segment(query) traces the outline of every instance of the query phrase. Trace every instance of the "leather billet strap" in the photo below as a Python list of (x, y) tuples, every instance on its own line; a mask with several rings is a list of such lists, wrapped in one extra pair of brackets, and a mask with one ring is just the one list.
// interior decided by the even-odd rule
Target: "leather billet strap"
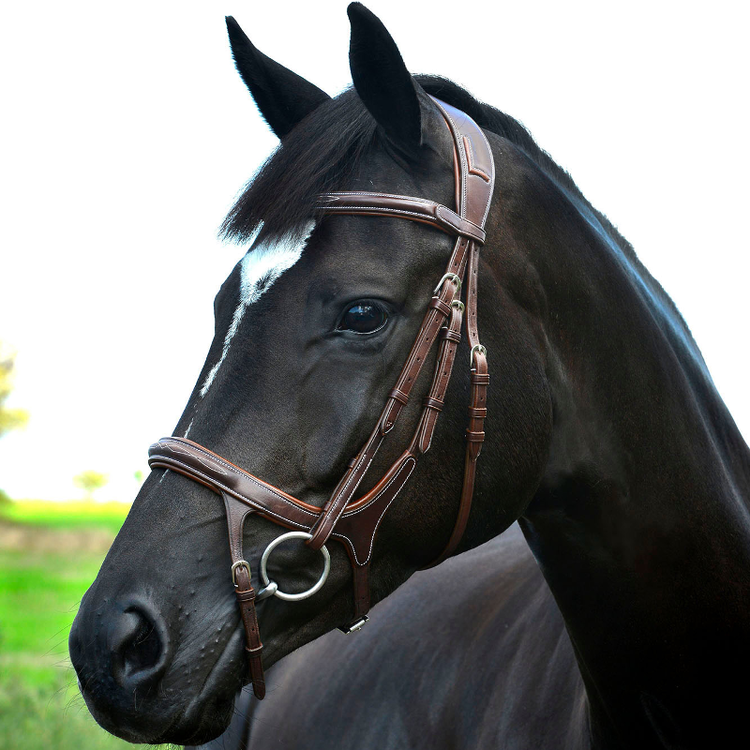
[(252, 510), (225, 493), (221, 493), (224, 500), (229, 533), (230, 553), (232, 561), (232, 578), (246, 638), (245, 650), (247, 654), (250, 676), (255, 696), (261, 701), (265, 695), (265, 681), (262, 660), (262, 646), (255, 605), (256, 593), (251, 584), (251, 572), (249, 564), (244, 560), (243, 547), (244, 522)]
[[(480, 128), (465, 113), (433, 98), (453, 137), (457, 210), (421, 198), (369, 192), (340, 192), (321, 195), (317, 209), (320, 214), (386, 216), (427, 223), (457, 237), (445, 273), (435, 289), (416, 338), (400, 374), (367, 441), (352, 461), (323, 508), (310, 505), (259, 479), (198, 444), (183, 438), (163, 438), (149, 449), (149, 466), (175, 470), (222, 495), (226, 507), (232, 566), (232, 576), (245, 631), (251, 681), (258, 699), (265, 693), (260, 640), (249, 564), (242, 558), (243, 528), (247, 515), (254, 512), (282, 526), (311, 533), (310, 546), (317, 550), (332, 537), (343, 543), (351, 559), (354, 577), (355, 619), (368, 612), (370, 601), (368, 570), (376, 533), (383, 517), (412, 474), (420, 456), (429, 450), (451, 377), (464, 323), (471, 352), (471, 399), (463, 484), (456, 523), (447, 545), (435, 564), (451, 554), (462, 538), (470, 512), (476, 473), (476, 464), (484, 437), (488, 377), (486, 352), (479, 342), (477, 322), (477, 285), (479, 250), (485, 239), (484, 228), (494, 188), (494, 165), (490, 147)], [(432, 382), (411, 443), (371, 490), (355, 500), (355, 495), (380, 446), (391, 431), (408, 400), (431, 349), (439, 341)], [(461, 302), (462, 285), (465, 290), (465, 303)]]

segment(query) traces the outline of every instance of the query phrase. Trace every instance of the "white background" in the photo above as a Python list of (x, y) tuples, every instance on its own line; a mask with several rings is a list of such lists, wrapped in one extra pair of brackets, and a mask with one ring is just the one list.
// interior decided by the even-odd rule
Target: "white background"
[[(334, 95), (349, 83), (346, 2), (245, 2), (46, 2), (6, 5), (0, 26), (1, 116), (0, 338), (18, 349), (17, 387), (10, 403), (30, 410), (30, 426), (0, 441), (0, 486), (15, 497), (76, 497), (71, 477), (86, 468), (106, 472), (111, 479), (101, 498), (132, 499), (149, 443), (172, 430), (201, 367), (212, 333), (212, 299), (243, 249), (218, 243), (215, 231), (243, 185), (275, 145), (232, 65), (222, 16), (233, 14), (260, 49)], [(475, 95), (520, 119), (555, 160), (570, 172), (585, 195), (616, 224), (679, 306), (699, 343), (717, 385), (747, 439), (750, 435), (747, 334), (748, 190), (747, 26), (740, 2), (499, 2), (421, 2), (372, 0), (369, 4), (393, 34), (411, 71), (444, 74), (469, 88)]]

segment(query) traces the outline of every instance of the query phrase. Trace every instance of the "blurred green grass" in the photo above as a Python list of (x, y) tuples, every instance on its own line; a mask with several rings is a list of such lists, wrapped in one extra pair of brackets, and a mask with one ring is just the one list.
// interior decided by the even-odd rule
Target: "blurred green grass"
[(123, 504), (86, 502), (54, 503), (33, 500), (3, 504), (0, 510), (0, 674), (0, 750), (121, 750), (132, 746), (111, 736), (95, 724), (78, 692), (75, 675), (67, 655), (67, 636), (82, 596), (96, 575), (107, 548), (127, 514), (128, 506)]
[(55, 502), (40, 500), (17, 500), (0, 507), (0, 518), (8, 521), (45, 527), (51, 529), (85, 529), (98, 528), (107, 530), (114, 536), (119, 530), (126, 516), (130, 506), (124, 503), (112, 502), (101, 503), (90, 500)]

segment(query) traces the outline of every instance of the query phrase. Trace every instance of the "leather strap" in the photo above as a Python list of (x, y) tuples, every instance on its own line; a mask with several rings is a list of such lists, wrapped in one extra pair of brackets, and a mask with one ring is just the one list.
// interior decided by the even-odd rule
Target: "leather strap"
[[(440, 300), (444, 306), (430, 304), (415, 341), (394, 387), (387, 401), (376, 426), (369, 438), (354, 460), (354, 464), (343, 476), (323, 509), (323, 513), (311, 532), (313, 536), (308, 543), (313, 549), (319, 549), (327, 540), (352, 499), (384, 438), (394, 427), (435, 341), (446, 314), (450, 312), (457, 285), (444, 277), (444, 281), (431, 301)], [(457, 271), (447, 271), (446, 276), (452, 274), (460, 280), (464, 270), (466, 259), (466, 243), (458, 241), (448, 267)]]
[(318, 208), (328, 214), (352, 214), (378, 216), (393, 216), (430, 224), (450, 234), (462, 236), (472, 239), (480, 244), (484, 244), (486, 235), (482, 227), (460, 216), (446, 206), (428, 200), (399, 195), (365, 192), (333, 192), (320, 196)]
[[(494, 163), (489, 145), (480, 128), (464, 113), (433, 97), (453, 136), (457, 160), (458, 210), (457, 219), (482, 229), (481, 241), (494, 187)], [(332, 494), (312, 532), (308, 545), (318, 550), (330, 536), (362, 480), (386, 434), (391, 431), (405, 403), (402, 399), (389, 398), (378, 425)], [(445, 229), (436, 217), (444, 215), (438, 203), (389, 194), (376, 194), (367, 192), (328, 193), (321, 197), (318, 208), (321, 212), (371, 215), (381, 213), (407, 219), (430, 222)], [(449, 309), (431, 303), (421, 329), (396, 385), (396, 389), (407, 396), (416, 379), (434, 340), (436, 318), (430, 316), (433, 310), (447, 314)], [(462, 279), (467, 253), (479, 247), (470, 231), (463, 232), (453, 227), (453, 232), (458, 236), (446, 275), (453, 274)], [(473, 295), (468, 292), (467, 303), (474, 312), (474, 328), (469, 330), (469, 341), (478, 340), (476, 325), (476, 283)], [(439, 301), (446, 305), (453, 302), (443, 297), (444, 284), (435, 292), (440, 292)]]
[(243, 558), (243, 533), (245, 520), (250, 513), (250, 509), (225, 493), (221, 493), (225, 504), (232, 565), (232, 577), (241, 617), (246, 636), (245, 648), (248, 658), (249, 671), (255, 696), (261, 701), (265, 695), (265, 682), (262, 661), (262, 646), (255, 607), (255, 592), (251, 584), (250, 565)]

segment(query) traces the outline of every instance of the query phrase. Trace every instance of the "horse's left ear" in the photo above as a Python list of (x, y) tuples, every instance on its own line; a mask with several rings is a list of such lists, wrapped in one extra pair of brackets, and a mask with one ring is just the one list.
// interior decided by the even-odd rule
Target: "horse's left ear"
[(232, 52), (238, 72), (250, 91), (262, 116), (277, 136), (282, 139), (302, 119), (330, 97), (318, 87), (266, 56), (255, 47), (233, 17), (227, 16), (226, 21)]
[(350, 64), (355, 89), (368, 110), (383, 129), (391, 142), (408, 154), (416, 154), (424, 139), (426, 114), (437, 110), (407, 69), (395, 42), (381, 21), (361, 3), (355, 2), (349, 5), (347, 10), (351, 25)]

